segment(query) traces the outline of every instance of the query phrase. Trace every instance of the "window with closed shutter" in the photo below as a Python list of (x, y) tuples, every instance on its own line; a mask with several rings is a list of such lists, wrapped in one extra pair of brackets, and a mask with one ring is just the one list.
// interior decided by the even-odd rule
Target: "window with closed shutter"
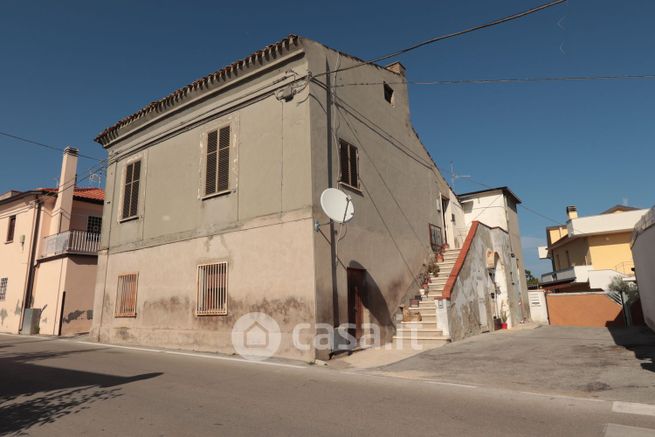
[(339, 180), (341, 183), (351, 187), (359, 189), (358, 155), (357, 147), (345, 141), (341, 140), (339, 144), (340, 175)]
[(9, 217), (8, 227), (7, 232), (6, 238), (6, 242), (12, 242), (14, 238), (16, 221), (16, 216), (14, 215)]
[(230, 186), (230, 155), (231, 131), (230, 126), (226, 126), (219, 129), (208, 132), (206, 141), (207, 147), (204, 196), (223, 192), (229, 190)]
[(123, 200), (122, 217), (123, 219), (136, 217), (138, 213), (139, 187), (140, 181), (141, 160), (128, 164), (126, 167)]

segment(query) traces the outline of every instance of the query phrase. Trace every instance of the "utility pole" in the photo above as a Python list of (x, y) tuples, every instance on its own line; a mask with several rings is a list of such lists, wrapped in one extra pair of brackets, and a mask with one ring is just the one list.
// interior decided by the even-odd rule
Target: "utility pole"
[[(331, 76), (329, 63), (326, 58), (326, 80), (325, 84), (326, 88), (326, 113), (327, 137), (326, 141), (327, 147), (327, 160), (328, 182), (328, 188), (334, 188), (332, 152), (333, 148), (332, 123), (332, 103)], [(330, 237), (331, 270), (332, 288), (333, 316), (334, 327), (338, 327), (340, 323), (339, 310), (339, 303), (337, 279), (336, 244), (335, 229), (334, 222), (330, 219), (329, 227)]]

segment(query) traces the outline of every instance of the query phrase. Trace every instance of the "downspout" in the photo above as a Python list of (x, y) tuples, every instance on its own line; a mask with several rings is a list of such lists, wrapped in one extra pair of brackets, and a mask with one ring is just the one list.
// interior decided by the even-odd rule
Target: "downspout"
[(22, 328), (25, 311), (28, 307), (31, 307), (33, 296), (33, 291), (35, 268), (36, 250), (38, 242), (38, 235), (40, 227), (40, 223), (42, 203), (37, 194), (36, 201), (37, 209), (35, 223), (34, 223), (30, 254), (28, 265), (28, 278), (26, 287), (23, 295), (22, 308), (19, 323), (19, 332), (22, 331)]

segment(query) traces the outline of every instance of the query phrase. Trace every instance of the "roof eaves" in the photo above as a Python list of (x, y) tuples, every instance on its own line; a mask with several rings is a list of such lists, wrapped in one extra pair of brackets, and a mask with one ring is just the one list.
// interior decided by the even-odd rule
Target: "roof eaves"
[(279, 41), (253, 53), (248, 56), (195, 81), (190, 84), (178, 89), (161, 99), (153, 101), (138, 111), (120, 120), (100, 133), (94, 140), (104, 146), (118, 137), (121, 129), (146, 116), (153, 113), (163, 113), (187, 99), (191, 93), (206, 89), (220, 82), (225, 82), (237, 75), (240, 71), (257, 63), (262, 65), (272, 58), (278, 57), (283, 50), (287, 50), (299, 43), (299, 36), (292, 34)]

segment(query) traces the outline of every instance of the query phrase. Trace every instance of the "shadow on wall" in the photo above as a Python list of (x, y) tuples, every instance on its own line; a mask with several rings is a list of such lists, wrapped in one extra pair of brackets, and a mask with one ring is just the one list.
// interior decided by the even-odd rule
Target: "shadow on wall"
[(64, 416), (75, 413), (87, 408), (89, 404), (122, 396), (119, 386), (132, 382), (157, 377), (162, 373), (150, 373), (127, 377), (58, 368), (35, 364), (37, 361), (99, 350), (103, 348), (59, 352), (31, 353), (12, 354), (6, 351), (0, 359), (0, 368), (3, 374), (3, 383), (0, 390), (0, 435), (15, 433), (21, 435), (32, 426), (52, 423)]
[(634, 352), (636, 358), (642, 361), (641, 366), (644, 370), (655, 372), (655, 333), (645, 326), (621, 327), (615, 325), (606, 327), (611, 334), (615, 344)]
[(383, 342), (391, 339), (395, 332), (392, 316), (384, 296), (379, 286), (375, 280), (365, 268), (357, 262), (353, 261), (348, 264), (348, 268), (360, 269), (366, 272), (364, 280), (365, 282), (365, 291), (361, 297), (363, 306), (369, 311), (372, 318), (371, 322), (377, 324), (381, 330), (381, 339)]

